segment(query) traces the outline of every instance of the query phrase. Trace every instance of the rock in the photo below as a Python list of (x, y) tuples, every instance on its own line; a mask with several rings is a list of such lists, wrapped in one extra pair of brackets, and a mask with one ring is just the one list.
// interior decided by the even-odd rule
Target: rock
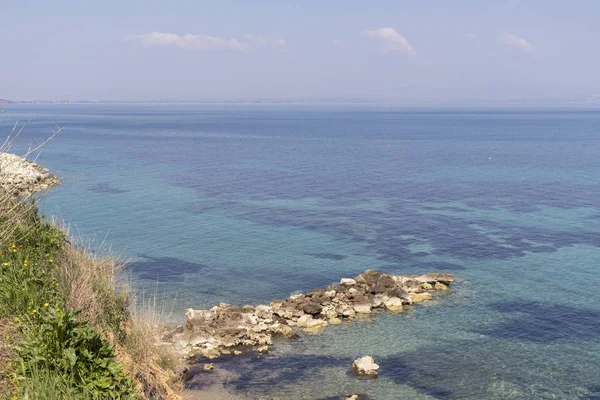
[(410, 300), (410, 294), (405, 290), (400, 287), (396, 287), (392, 289), (388, 289), (385, 294), (390, 297), (395, 297), (406, 300)]
[(372, 285), (376, 284), (381, 274), (379, 271), (375, 270), (367, 270), (355, 278), (358, 283), (363, 283), (368, 285)]
[(343, 317), (351, 318), (355, 317), (356, 313), (356, 311), (352, 308), (348, 308), (350, 307), (346, 308), (342, 311), (341, 315), (345, 316)]
[(375, 308), (381, 307), (383, 304), (383, 296), (382, 294), (378, 294), (373, 297), (372, 307)]
[(403, 288), (410, 293), (416, 293), (421, 292), (421, 282), (414, 279), (408, 279), (410, 280), (406, 280), (403, 284)]
[(221, 354), (221, 352), (217, 349), (213, 347), (210, 347), (206, 348), (202, 348), (197, 351), (198, 354), (204, 356), (205, 358), (212, 359), (218, 358)]
[(384, 293), (387, 289), (388, 288), (386, 285), (379, 282), (377, 282), (373, 285), (368, 285), (367, 288), (368, 288), (367, 291), (372, 294), (380, 294)]
[(303, 310), (305, 313), (313, 315), (320, 314), (323, 309), (323, 308), (320, 304), (311, 302), (304, 305)]
[(355, 360), (352, 365), (352, 369), (355, 374), (362, 377), (371, 378), (376, 378), (378, 375), (377, 369), (378, 370), (380, 366), (375, 363), (372, 357), (368, 356), (364, 356)]
[(274, 326), (270, 328), (271, 330), (274, 334), (278, 334), (288, 338), (293, 338), (298, 337), (296, 333), (290, 326), (281, 324), (277, 324), (277, 326)]
[(49, 173), (47, 169), (14, 154), (0, 152), (0, 188), (15, 197), (24, 198), (36, 192), (46, 190), (52, 186), (59, 183), (58, 179)]
[(378, 284), (382, 285), (386, 288), (392, 288), (396, 286), (396, 282), (391, 276), (386, 274), (382, 274), (378, 279)]
[[(164, 344), (171, 346), (179, 352), (213, 358), (223, 354), (241, 354), (240, 350), (253, 348), (259, 352), (265, 352), (273, 342), (272, 336), (279, 335), (294, 339), (297, 335), (292, 326), (302, 328), (308, 333), (318, 333), (329, 324), (334, 325), (342, 323), (343, 318), (353, 319), (357, 314), (370, 314), (373, 308), (381, 307), (391, 311), (403, 311), (403, 305), (427, 300), (432, 297), (430, 292), (422, 292), (423, 288), (442, 290), (447, 290), (448, 274), (426, 274), (416, 278), (386, 275), (374, 270), (369, 270), (353, 279), (343, 278), (340, 285), (331, 285), (324, 289), (315, 289), (306, 294), (295, 294), (283, 300), (273, 300), (269, 305), (245, 306), (241, 307), (223, 303), (208, 310), (187, 309), (186, 316), (187, 333), (182, 325), (163, 334)], [(433, 278), (441, 280), (429, 282)]]
[(413, 303), (416, 303), (424, 301), (431, 299), (432, 295), (429, 293), (424, 292), (422, 293), (415, 293), (411, 294), (411, 299)]
[(309, 333), (314, 334), (322, 332), (322, 331), (324, 328), (324, 326), (309, 326), (305, 328), (302, 330), (306, 333)]
[(214, 369), (214, 364), (210, 363), (207, 363), (203, 364), (203, 370), (208, 371), (210, 371)]
[(269, 348), (267, 345), (265, 345), (257, 348), (257, 352), (261, 353), (268, 352)]
[(272, 308), (266, 305), (259, 305), (255, 307), (254, 311), (257, 317), (264, 319), (271, 319), (273, 314), (273, 312)]
[(391, 311), (399, 311), (403, 310), (403, 302), (400, 298), (396, 297), (392, 297), (388, 298), (383, 302), (386, 308)]
[(305, 327), (309, 328), (316, 327), (322, 327), (328, 325), (327, 321), (320, 319), (316, 319), (314, 318), (310, 315), (303, 315), (298, 319), (297, 324), (300, 327)]
[(420, 282), (426, 282), (432, 284), (439, 282), (443, 283), (448, 285), (453, 282), (455, 278), (453, 274), (437, 273), (428, 273), (422, 275), (415, 278), (414, 279)]
[(355, 394), (351, 395), (352, 396), (346, 398), (345, 400), (361, 400), (361, 395), (359, 394)]
[(369, 314), (373, 311), (371, 311), (371, 307), (369, 304), (365, 304), (364, 303), (360, 304), (355, 304), (353, 307), (353, 308), (356, 313), (363, 314)]
[(194, 326), (206, 325), (211, 323), (215, 318), (215, 313), (210, 310), (195, 310), (190, 308), (186, 310), (186, 325), (189, 329), (193, 329)]
[(177, 327), (166, 332), (165, 332), (161, 338), (162, 341), (165, 341), (172, 340), (175, 335), (178, 334), (182, 334), (185, 330), (184, 326), (180, 325), (177, 326)]

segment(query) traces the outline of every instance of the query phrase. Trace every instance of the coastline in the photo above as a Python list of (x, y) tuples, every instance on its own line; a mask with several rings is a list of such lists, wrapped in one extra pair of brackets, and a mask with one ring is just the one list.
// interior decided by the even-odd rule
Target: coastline
[[(283, 300), (274, 300), (268, 305), (248, 306), (235, 306), (223, 303), (208, 310), (187, 309), (185, 324), (157, 335), (150, 333), (152, 352), (166, 350), (184, 363), (168, 372), (152, 365), (152, 374), (157, 379), (154, 383), (165, 395), (159, 398), (172, 399), (180, 398), (193, 399), (236, 399), (223, 385), (229, 378), (225, 371), (210, 372), (209, 384), (193, 390), (182, 388), (184, 379), (194, 379), (196, 371), (204, 360), (204, 371), (212, 371), (211, 360), (221, 356), (244, 355), (250, 352), (264, 353), (269, 351), (275, 337), (294, 339), (302, 335), (313, 335), (321, 333), (327, 326), (340, 324), (360, 316), (382, 311), (401, 313), (414, 304), (429, 300), (434, 295), (447, 291), (454, 278), (451, 274), (432, 273), (415, 276), (393, 276), (374, 270), (368, 270), (353, 278), (342, 278), (339, 283), (305, 293), (293, 295)], [(24, 199), (37, 192), (46, 190), (60, 182), (48, 170), (22, 158), (8, 153), (0, 153), (1, 168), (0, 175), (11, 179), (3, 179), (0, 188), (15, 198)], [(115, 347), (117, 361), (125, 365), (125, 370), (143, 386), (148, 383), (135, 372), (134, 361), (116, 337), (122, 334), (129, 335), (137, 322), (128, 315), (126, 325), (113, 334), (102, 333), (105, 339)], [(110, 287), (117, 296), (122, 288)], [(67, 244), (67, 253), (71, 248), (71, 244)]]

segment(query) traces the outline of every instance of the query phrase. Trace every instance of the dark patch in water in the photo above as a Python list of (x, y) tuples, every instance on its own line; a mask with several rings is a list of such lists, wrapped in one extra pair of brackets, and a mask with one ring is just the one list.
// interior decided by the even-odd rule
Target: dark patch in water
[(582, 398), (582, 400), (600, 400), (600, 386), (590, 386), (587, 388), (590, 393), (590, 394)]
[(483, 334), (497, 338), (527, 341), (541, 343), (550, 343), (556, 341), (593, 340), (600, 338), (600, 310), (580, 308), (521, 300), (494, 303), (489, 306), (493, 310), (506, 313), (514, 313), (519, 316), (512, 320), (500, 323), (490, 328), (479, 331)]
[(330, 260), (337, 261), (343, 260), (347, 258), (347, 256), (338, 254), (322, 252), (318, 253), (304, 253), (306, 254), (317, 258)]
[(176, 258), (168, 257), (154, 257), (147, 255), (141, 254), (138, 256), (145, 259), (145, 261), (137, 261), (129, 264), (129, 266), (141, 279), (155, 280), (162, 282), (180, 282), (184, 281), (183, 274), (196, 273), (207, 267), (203, 264), (190, 262)]
[(235, 383), (236, 390), (239, 390), (254, 385), (259, 382), (262, 385), (272, 386), (277, 385), (284, 385), (304, 380), (307, 374), (311, 372), (314, 368), (321, 368), (332, 367), (351, 363), (351, 359), (343, 359), (335, 357), (322, 355), (294, 355), (286, 357), (280, 356), (268, 356), (264, 357), (252, 356), (245, 357), (244, 362), (235, 366), (235, 371), (239, 376)]
[(116, 188), (110, 185), (110, 183), (98, 183), (98, 184), (88, 187), (88, 191), (98, 192), (101, 193), (116, 194), (120, 194), (129, 192), (129, 190)]

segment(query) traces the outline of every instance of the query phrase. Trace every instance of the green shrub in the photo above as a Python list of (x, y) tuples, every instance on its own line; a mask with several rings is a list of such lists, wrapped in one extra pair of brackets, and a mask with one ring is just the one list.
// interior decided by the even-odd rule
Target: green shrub
[(99, 333), (82, 321), (77, 320), (77, 312), (69, 310), (65, 311), (45, 307), (42, 311), (36, 313), (27, 338), (16, 350), (20, 358), (19, 364), (16, 369), (18, 373), (17, 379), (24, 381), (22, 386), (26, 391), (30, 384), (26, 381), (37, 371), (44, 371), (60, 377), (59, 381), (64, 381), (67, 388), (71, 388), (93, 399), (135, 399), (135, 388), (131, 380), (124, 374), (122, 366), (114, 361), (114, 352), (111, 346), (100, 337)]

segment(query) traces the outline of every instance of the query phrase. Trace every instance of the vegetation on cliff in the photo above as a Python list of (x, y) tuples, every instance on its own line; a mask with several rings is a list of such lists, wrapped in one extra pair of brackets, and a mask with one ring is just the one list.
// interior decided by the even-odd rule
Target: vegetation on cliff
[(180, 378), (178, 361), (165, 350), (156, 346), (160, 325), (154, 308), (138, 304), (121, 272), (123, 265), (116, 257), (93, 254), (86, 246), (79, 245), (69, 235), (67, 230), (41, 215), (31, 194), (36, 188), (21, 188), (17, 191), (13, 185), (9, 188), (0, 185), (0, 399), (176, 399)]

